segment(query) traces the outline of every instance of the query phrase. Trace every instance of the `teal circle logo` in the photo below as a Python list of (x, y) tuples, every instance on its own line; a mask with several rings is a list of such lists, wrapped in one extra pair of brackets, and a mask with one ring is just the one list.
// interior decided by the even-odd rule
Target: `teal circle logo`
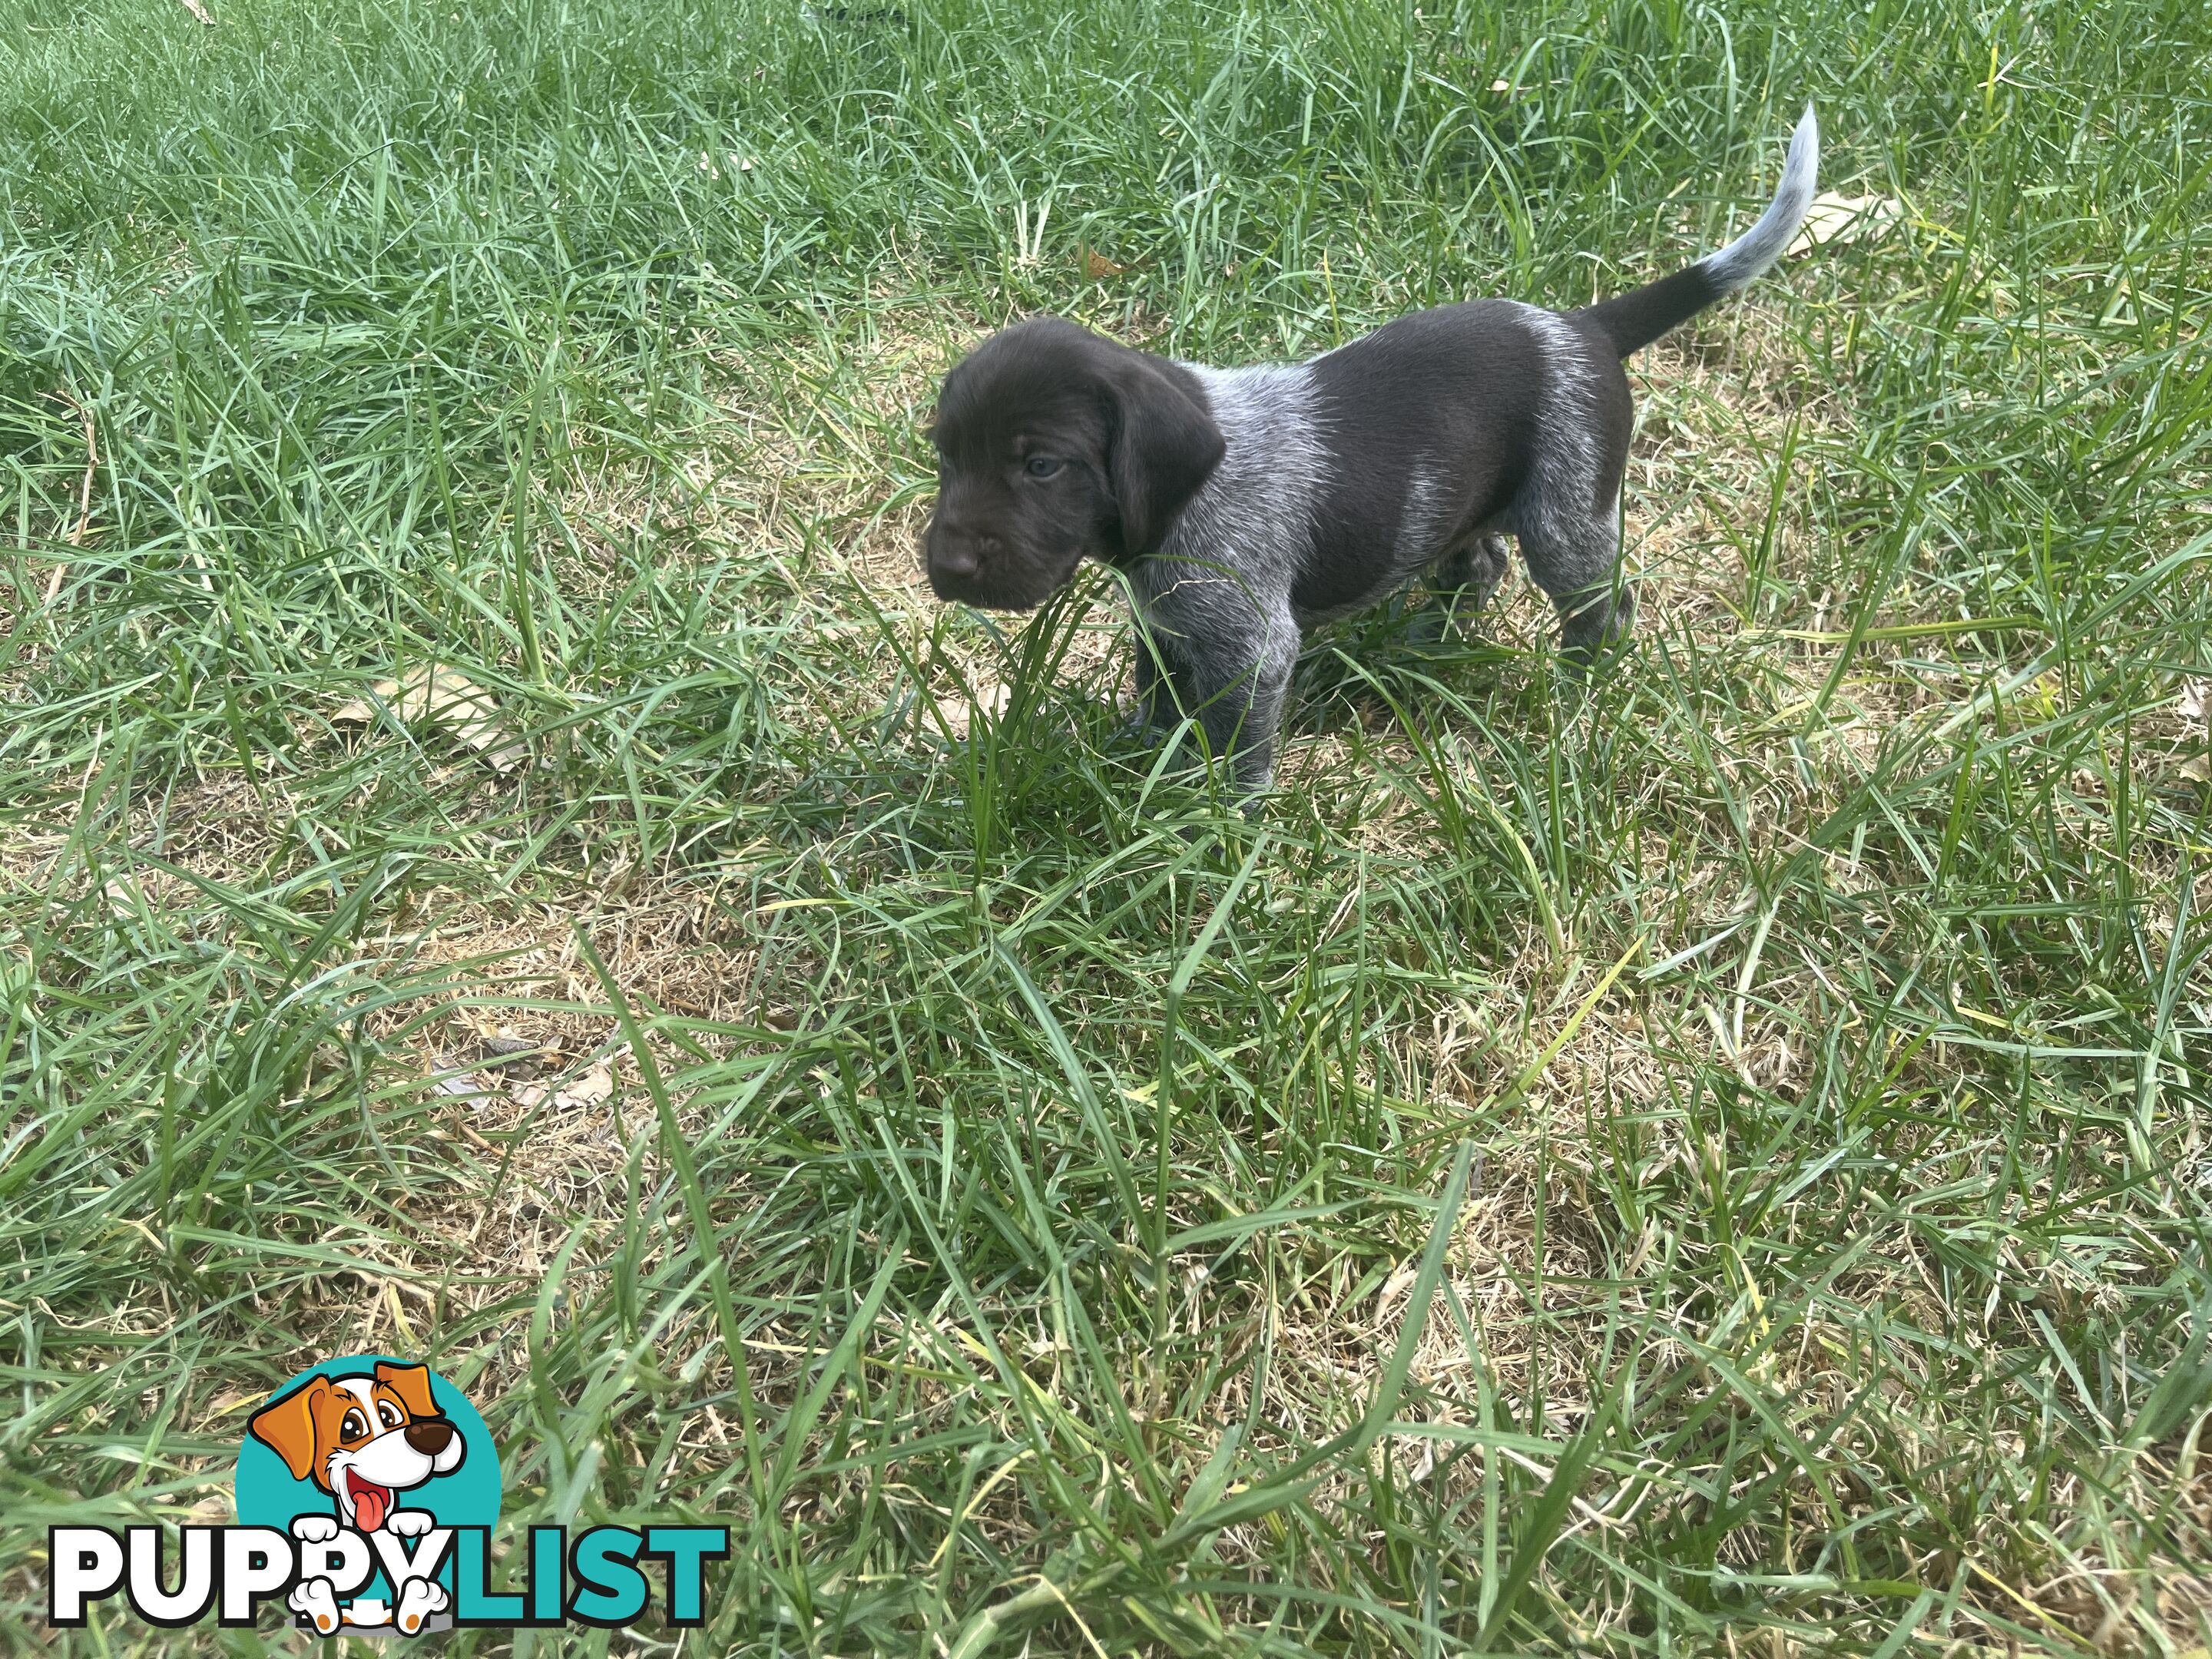
[(342, 1628), (396, 1630), (410, 1635), (449, 1625), (454, 1589), (451, 1528), (496, 1526), (502, 1486), (496, 1451), (483, 1417), (459, 1389), (422, 1364), (387, 1355), (356, 1355), (321, 1362), (285, 1382), (249, 1419), (233, 1487), (238, 1522), (284, 1531), (297, 1540), (301, 1569), (287, 1601), (302, 1626), (330, 1636)]

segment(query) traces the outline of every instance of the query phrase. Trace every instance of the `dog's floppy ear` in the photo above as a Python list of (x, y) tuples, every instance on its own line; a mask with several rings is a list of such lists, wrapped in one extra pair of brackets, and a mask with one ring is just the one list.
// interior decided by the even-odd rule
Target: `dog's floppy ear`
[(1225, 439), (1207, 410), (1158, 362), (1133, 351), (1122, 354), (1108, 381), (1114, 414), (1109, 472), (1121, 520), (1123, 556), (1133, 559), (1154, 551), (1165, 538), (1175, 516), (1209, 477), (1225, 453)]
[(330, 1392), (331, 1383), (319, 1375), (289, 1394), (268, 1403), (249, 1420), (250, 1433), (280, 1455), (295, 1480), (314, 1477), (320, 1485), (324, 1473), (318, 1466), (315, 1407)]
[(440, 1414), (432, 1395), (429, 1373), (424, 1365), (398, 1366), (380, 1362), (375, 1368), (376, 1381), (397, 1392), (412, 1418), (428, 1418)]

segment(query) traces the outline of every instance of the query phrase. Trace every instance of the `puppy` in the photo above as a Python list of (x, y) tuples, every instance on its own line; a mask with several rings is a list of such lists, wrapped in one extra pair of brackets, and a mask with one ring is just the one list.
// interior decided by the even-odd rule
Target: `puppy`
[(1618, 585), (1619, 502), (1633, 416), (1623, 359), (1757, 277), (1779, 258), (1801, 224), (1816, 187), (1818, 129), (1809, 106), (1793, 135), (1776, 198), (1747, 233), (1714, 254), (1638, 290), (1568, 313), (1498, 300), (1451, 305), (1406, 315), (1346, 345), (1302, 363), (1218, 369), (1141, 353), (1054, 318), (1034, 319), (995, 334), (954, 367), (943, 385), (933, 428), (940, 493), (922, 542), (929, 580), (939, 599), (1010, 611), (1031, 610), (1066, 584), (1086, 556), (1124, 571), (1139, 614), (1137, 718), (1154, 729), (1190, 714), (1247, 793), (1271, 781), (1274, 735), (1302, 631), (1382, 599), (1431, 568), (1441, 588), (1479, 608), (1507, 570), (1506, 532), (1560, 615), (1565, 654), (1586, 663), (1632, 624), (1632, 597)]
[[(249, 1422), (252, 1434), (282, 1456), (295, 1480), (311, 1480), (333, 1499), (334, 1515), (296, 1516), (291, 1530), (306, 1542), (319, 1543), (335, 1538), (342, 1526), (368, 1534), (383, 1528), (399, 1538), (419, 1537), (437, 1524), (428, 1511), (397, 1509), (398, 1495), (459, 1468), (466, 1443), (459, 1428), (435, 1407), (427, 1368), (378, 1363), (370, 1376), (315, 1377), (262, 1408)], [(329, 1580), (307, 1577), (294, 1589), (289, 1604), (327, 1636), (343, 1624), (396, 1624), (410, 1635), (447, 1605), (447, 1590), (432, 1578), (410, 1578), (399, 1586), (397, 1617), (376, 1600), (356, 1600), (341, 1611)]]

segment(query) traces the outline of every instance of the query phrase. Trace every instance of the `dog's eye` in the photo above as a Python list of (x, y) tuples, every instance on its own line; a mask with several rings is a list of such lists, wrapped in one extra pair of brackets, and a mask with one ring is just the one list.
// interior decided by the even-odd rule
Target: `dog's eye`
[(368, 1435), (368, 1419), (357, 1407), (346, 1412), (341, 1424), (341, 1437), (347, 1439), (359, 1438)]
[(1043, 456), (1035, 456), (1029, 459), (1025, 465), (1025, 471), (1030, 477), (1039, 478), (1051, 477), (1061, 469), (1063, 463), (1057, 459)]
[(388, 1428), (398, 1426), (402, 1421), (402, 1415), (398, 1407), (389, 1401), (380, 1401), (378, 1407), (379, 1417), (384, 1427)]

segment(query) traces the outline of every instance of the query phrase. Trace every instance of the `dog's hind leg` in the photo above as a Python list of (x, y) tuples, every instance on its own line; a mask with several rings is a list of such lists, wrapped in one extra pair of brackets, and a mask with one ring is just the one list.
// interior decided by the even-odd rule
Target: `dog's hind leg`
[(1633, 422), (1629, 389), (1617, 357), (1571, 320), (1532, 311), (1528, 325), (1546, 359), (1547, 397), (1532, 440), (1528, 472), (1510, 508), (1510, 520), (1533, 579), (1551, 599), (1562, 621), (1562, 656), (1571, 667), (1586, 668), (1633, 627), (1634, 599), (1620, 581), (1620, 505)]
[(1486, 610), (1510, 570), (1510, 552), (1504, 535), (1492, 531), (1473, 535), (1447, 551), (1433, 568), (1430, 582), (1449, 613), (1465, 621)]
[(1620, 541), (1616, 511), (1579, 516), (1550, 512), (1530, 513), (1518, 526), (1520, 544), (1533, 579), (1552, 600), (1561, 621), (1563, 656), (1574, 665), (1588, 667), (1632, 629), (1635, 613), (1634, 592), (1620, 580)]
[(1531, 577), (1550, 599), (1561, 619), (1562, 655), (1571, 666), (1587, 668), (1632, 629), (1634, 615), (1633, 594), (1620, 582), (1620, 498), (1626, 459), (1626, 401), (1613, 432), (1592, 433), (1571, 425), (1540, 434), (1532, 476), (1514, 501), (1510, 518)]

